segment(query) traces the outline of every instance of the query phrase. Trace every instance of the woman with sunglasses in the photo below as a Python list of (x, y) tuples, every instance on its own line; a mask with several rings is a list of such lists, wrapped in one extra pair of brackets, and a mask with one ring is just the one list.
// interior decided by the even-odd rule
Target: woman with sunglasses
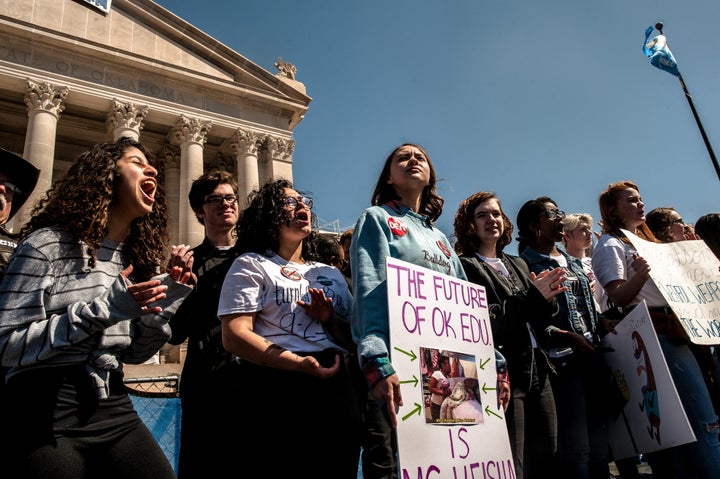
[(558, 371), (551, 379), (558, 419), (558, 437), (559, 477), (582, 479), (591, 478), (607, 478), (609, 474), (608, 397), (610, 376), (599, 350), (600, 337), (614, 326), (605, 319), (601, 328), (590, 281), (580, 259), (569, 256), (556, 246), (562, 240), (565, 214), (550, 197), (543, 196), (526, 202), (519, 211), (517, 217), (519, 253), (527, 262), (531, 272), (538, 274), (549, 269), (563, 268), (566, 278), (563, 284), (568, 290), (556, 297), (559, 303), (561, 314), (553, 317), (545, 326), (541, 343), (546, 346)]
[(234, 261), (225, 278), (220, 295), (218, 315), (222, 323), (222, 341), (225, 348), (234, 354), (240, 365), (237, 376), (237, 414), (227, 420), (237, 422), (238, 454), (256, 464), (265, 465), (267, 477), (357, 478), (359, 451), (360, 414), (345, 361), (349, 351), (341, 346), (340, 334), (348, 334), (352, 300), (347, 283), (337, 268), (315, 261), (310, 236), (318, 222), (312, 212), (313, 200), (297, 191), (289, 180), (277, 179), (250, 193), (248, 208), (241, 212), (237, 227), (236, 248), (242, 253)]

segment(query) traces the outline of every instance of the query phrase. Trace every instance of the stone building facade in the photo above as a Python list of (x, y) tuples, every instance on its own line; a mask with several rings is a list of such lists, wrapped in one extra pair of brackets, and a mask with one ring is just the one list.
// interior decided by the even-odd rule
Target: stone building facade
[(0, 147), (18, 153), (42, 170), (36, 191), (10, 225), (16, 231), (27, 219), (30, 207), (50, 186), (55, 178), (64, 172), (78, 155), (95, 143), (128, 135), (140, 140), (161, 159), (160, 177), (168, 197), (171, 214), (173, 243), (196, 245), (203, 240), (203, 230), (190, 209), (187, 198), (191, 181), (216, 166), (236, 173), (242, 201), (252, 189), (267, 179), (282, 177), (292, 180), (294, 143), (292, 131), (301, 122), (311, 100), (303, 84), (295, 80), (296, 68), (278, 57), (276, 74), (264, 69), (150, 0), (112, 0), (107, 11), (95, 7), (96, 0), (0, 0)]

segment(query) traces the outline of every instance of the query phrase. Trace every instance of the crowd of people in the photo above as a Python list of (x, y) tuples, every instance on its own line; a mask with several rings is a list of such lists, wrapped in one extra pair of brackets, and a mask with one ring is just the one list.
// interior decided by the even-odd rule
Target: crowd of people
[[(435, 224), (446, 206), (436, 190), (436, 169), (424, 147), (410, 143), (397, 146), (384, 160), (368, 205), (352, 228), (338, 237), (318, 232), (313, 199), (286, 178), (270, 179), (242, 199), (231, 172), (214, 170), (194, 179), (187, 200), (206, 234), (200, 245), (170, 245), (165, 197), (153, 155), (135, 139), (125, 138), (96, 145), (82, 155), (32, 209), (29, 222), (15, 235), (2, 228), (34, 189), (39, 172), (19, 156), (0, 150), (0, 416), (3, 477), (44, 478), (172, 478), (176, 473), (133, 408), (123, 386), (122, 363), (142, 363), (166, 343), (189, 344), (180, 382), (182, 413), (178, 478), (243, 477), (242, 469), (266, 468), (266, 477), (356, 478), (360, 466), (364, 479), (399, 478), (397, 414), (404, 400), (390, 353), (390, 323), (385, 262), (389, 256), (485, 287), (495, 353), (497, 407), (503, 410), (516, 478), (608, 479), (612, 459), (609, 441), (611, 378), (601, 342), (636, 305), (646, 302), (664, 357), (697, 441), (645, 455), (655, 478), (720, 478), (720, 373), (716, 348), (692, 343), (650, 275), (650, 266), (625, 235), (626, 230), (649, 242), (703, 240), (720, 259), (720, 213), (708, 213), (689, 225), (673, 207), (662, 206), (647, 212), (636, 183), (622, 179), (599, 193), (601, 235), (593, 235), (593, 217), (581, 212), (566, 214), (549, 195), (526, 200), (513, 223), (494, 192), (478, 191), (461, 202), (454, 214), (452, 242)], [(456, 381), (449, 357), (440, 355), (428, 367), (428, 421), (459, 420), (484, 421), (475, 378)], [(639, 477), (636, 457), (615, 461), (623, 479)], [(504, 252), (517, 232), (518, 256)]]

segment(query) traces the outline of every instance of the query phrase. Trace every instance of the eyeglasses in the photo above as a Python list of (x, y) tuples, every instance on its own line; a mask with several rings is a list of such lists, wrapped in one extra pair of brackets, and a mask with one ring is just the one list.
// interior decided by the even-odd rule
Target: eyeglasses
[(301, 204), (307, 208), (312, 210), (313, 204), (313, 199), (308, 197), (302, 196), (294, 197), (288, 196), (283, 199), (283, 205), (291, 207), (296, 210), (299, 206)]
[(14, 196), (18, 196), (22, 193), (20, 189), (12, 183), (7, 181), (3, 182), (6, 191), (10, 193)]
[(220, 206), (224, 203), (222, 202), (226, 202), (230, 205), (234, 205), (238, 200), (238, 195), (210, 195), (205, 199), (204, 203), (209, 204), (213, 206)]
[(564, 211), (558, 210), (550, 210), (545, 212), (546, 217), (550, 219), (550, 220), (554, 220), (558, 218), (560, 219), (564, 219), (566, 217), (566, 213)]

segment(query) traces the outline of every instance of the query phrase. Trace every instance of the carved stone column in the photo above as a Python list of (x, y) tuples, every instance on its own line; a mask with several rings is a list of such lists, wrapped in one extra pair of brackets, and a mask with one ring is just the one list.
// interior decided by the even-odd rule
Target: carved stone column
[(246, 207), (246, 200), (248, 196), (253, 190), (259, 186), (258, 150), (262, 142), (263, 137), (259, 133), (248, 130), (238, 129), (230, 140), (229, 144), (235, 156), (236, 162), (236, 169), (238, 177), (238, 193), (241, 200), (241, 208)]
[(132, 137), (135, 141), (139, 140), (140, 131), (143, 127), (144, 120), (148, 113), (149, 107), (146, 105), (142, 106), (138, 106), (131, 102), (124, 102), (114, 99), (112, 105), (111, 111), (108, 113), (106, 123), (112, 134), (114, 141), (124, 136)]
[(292, 155), (295, 145), (295, 141), (270, 135), (268, 134), (262, 148), (263, 152), (263, 178), (272, 178), (270, 179), (284, 178), (292, 181)]
[(192, 181), (203, 174), (203, 155), (206, 136), (212, 126), (212, 121), (205, 121), (194, 118), (188, 118), (182, 115), (171, 132), (171, 143), (175, 144), (180, 146), (180, 156), (179, 201), (179, 213), (178, 217), (179, 235), (178, 242), (189, 245), (194, 247), (202, 242), (204, 238), (204, 230), (202, 226), (197, 220), (187, 198)]
[[(158, 153), (157, 156), (163, 159), (164, 167), (164, 186), (167, 199), (170, 227), (171, 244), (180, 244), (179, 223), (179, 217), (180, 213), (179, 206), (183, 201), (188, 202), (187, 197), (183, 198), (180, 197), (180, 180), (181, 170), (180, 166), (181, 158), (180, 147), (173, 145), (165, 144)], [(197, 246), (193, 244), (190, 246)]]
[(64, 101), (68, 94), (68, 87), (58, 87), (48, 82), (37, 82), (27, 79), (26, 90), (24, 101), (27, 106), (29, 120), (26, 133), (23, 156), (26, 159), (40, 170), (40, 174), (37, 186), (24, 205), (15, 216), (13, 220), (12, 229), (16, 230), (29, 219), (29, 214), (37, 200), (50, 188), (52, 181), (57, 125), (60, 115), (65, 108)]

